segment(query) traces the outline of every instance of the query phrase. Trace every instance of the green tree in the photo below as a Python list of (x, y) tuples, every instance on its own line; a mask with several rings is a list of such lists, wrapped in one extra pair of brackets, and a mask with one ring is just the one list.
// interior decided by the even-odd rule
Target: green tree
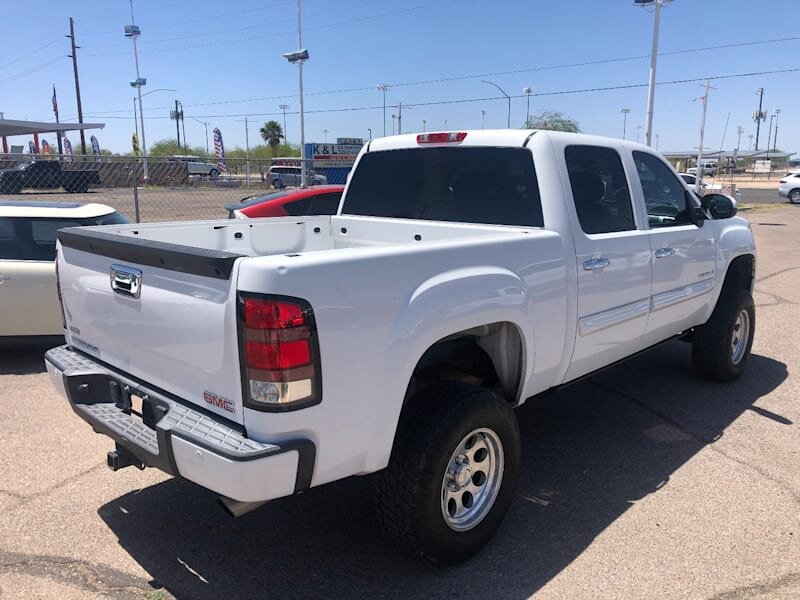
[(147, 148), (148, 156), (163, 156), (186, 155), (202, 157), (206, 156), (205, 148), (190, 146), (185, 149), (182, 144), (178, 144), (177, 140), (173, 139), (164, 139), (156, 142)]
[(579, 133), (581, 130), (580, 125), (577, 121), (566, 116), (562, 112), (546, 110), (536, 115), (529, 117), (525, 124), (525, 129), (538, 129), (560, 131)]
[(273, 157), (275, 156), (276, 150), (284, 136), (281, 125), (276, 121), (272, 120), (264, 123), (264, 124), (260, 129), (260, 135), (267, 143), (272, 150)]

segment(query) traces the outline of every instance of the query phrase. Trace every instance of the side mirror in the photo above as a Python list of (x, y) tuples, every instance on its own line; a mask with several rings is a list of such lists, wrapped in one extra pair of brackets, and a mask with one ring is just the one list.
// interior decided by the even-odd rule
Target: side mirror
[(731, 218), (737, 214), (737, 210), (736, 201), (729, 196), (717, 193), (704, 195), (701, 202), (703, 209), (709, 214), (711, 218), (715, 220)]

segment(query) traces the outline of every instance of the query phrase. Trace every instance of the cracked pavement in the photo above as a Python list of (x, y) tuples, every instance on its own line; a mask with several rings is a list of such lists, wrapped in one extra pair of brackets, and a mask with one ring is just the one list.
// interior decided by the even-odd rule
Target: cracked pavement
[(235, 521), (218, 509), (214, 495), (153, 470), (109, 472), (104, 461), (112, 442), (92, 432), (53, 390), (41, 363), (42, 349), (0, 349), (0, 597), (53, 598), (349, 597), (510, 598), (791, 598), (800, 597), (800, 386), (798, 378), (800, 340), (800, 207), (781, 205), (745, 213), (753, 225), (759, 252), (756, 293), (757, 321), (753, 357), (742, 380), (728, 386), (699, 381), (690, 372), (689, 344), (674, 341), (582, 382), (529, 402), (518, 411), (523, 438), (523, 461), (516, 499), (502, 528), (486, 550), (464, 565), (443, 571), (427, 567), (396, 553), (379, 538), (369, 502), (370, 479), (351, 479), (271, 503)]

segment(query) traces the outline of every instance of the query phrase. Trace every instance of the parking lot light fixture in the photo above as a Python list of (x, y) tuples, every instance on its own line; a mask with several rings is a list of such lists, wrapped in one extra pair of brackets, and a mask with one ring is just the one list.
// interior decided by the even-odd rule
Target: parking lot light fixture
[(507, 122), (507, 126), (510, 130), (511, 102), (511, 98), (500, 86), (495, 83), (485, 80), (481, 80), (481, 82), (491, 85), (497, 88), (506, 98), (508, 103)]
[(298, 41), (299, 50), (288, 52), (283, 55), (289, 63), (297, 64), (299, 68), (299, 86), (300, 108), (300, 149), (301, 155), (300, 159), (301, 171), (301, 187), (306, 187), (307, 181), (307, 171), (306, 160), (304, 156), (305, 147), (304, 124), (304, 103), (303, 80), (303, 66), (305, 61), (309, 59), (309, 54), (308, 50), (302, 47), (302, 37), (301, 0), (297, 0)]
[(533, 88), (531, 86), (527, 86), (523, 88), (523, 92), (526, 96), (527, 100), (526, 116), (525, 127), (529, 129), (530, 117), (530, 99), (533, 92)]
[(652, 140), (652, 130), (656, 76), (660, 19), (661, 7), (673, 0), (634, 0), (634, 4), (641, 7), (654, 6), (655, 8), (650, 69), (649, 75), (648, 94), (645, 135), (645, 143), (650, 147)]
[(386, 92), (392, 88), (388, 84), (382, 83), (383, 84), (378, 84), (377, 89), (382, 92), (383, 96), (383, 124), (384, 136), (386, 136)]
[(621, 108), (620, 112), (623, 114), (623, 138), (621, 139), (625, 140), (626, 138), (626, 131), (627, 115), (631, 112), (631, 108)]

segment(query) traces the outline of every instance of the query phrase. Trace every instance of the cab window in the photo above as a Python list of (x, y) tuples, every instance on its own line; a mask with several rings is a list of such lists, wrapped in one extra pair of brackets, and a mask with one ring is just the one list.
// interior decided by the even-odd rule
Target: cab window
[(688, 197), (684, 186), (667, 166), (658, 158), (648, 153), (633, 151), (633, 157), (637, 170), (647, 210), (649, 226), (654, 227), (666, 227), (693, 224), (692, 209), (687, 203)]

